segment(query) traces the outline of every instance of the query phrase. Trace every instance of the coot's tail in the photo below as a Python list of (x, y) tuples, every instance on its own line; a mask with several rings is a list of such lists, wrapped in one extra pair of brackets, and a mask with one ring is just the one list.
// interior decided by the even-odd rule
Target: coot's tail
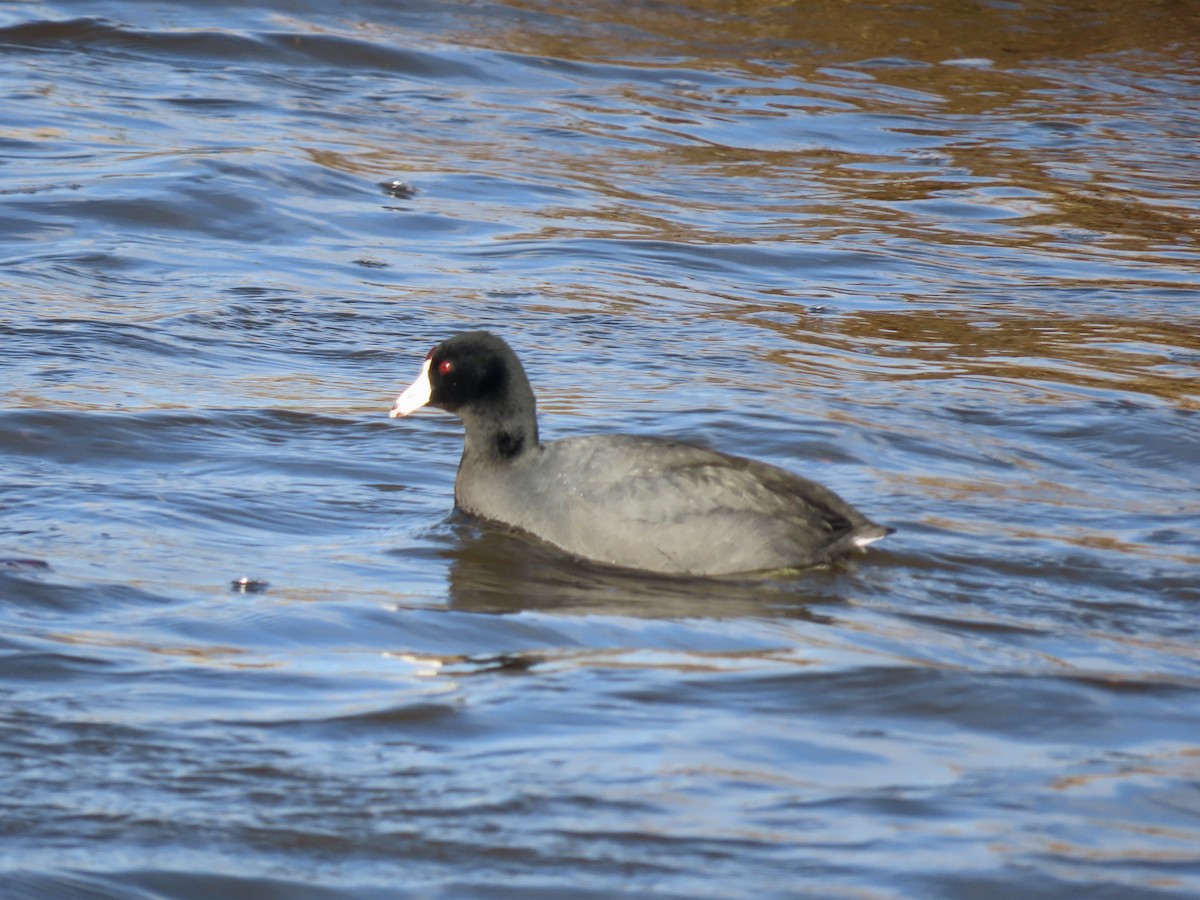
[(866, 521), (856, 527), (843, 538), (852, 547), (863, 548), (895, 532), (894, 528), (880, 525)]

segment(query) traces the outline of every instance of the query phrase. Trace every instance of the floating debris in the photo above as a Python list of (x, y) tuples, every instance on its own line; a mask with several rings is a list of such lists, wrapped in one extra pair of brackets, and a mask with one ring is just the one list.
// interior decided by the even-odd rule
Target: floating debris
[(417, 189), (411, 185), (399, 179), (394, 179), (380, 184), (380, 185), (388, 195), (401, 199), (410, 199), (416, 195)]
[(269, 587), (269, 582), (244, 576), (231, 582), (231, 589), (236, 592), (243, 593), (261, 593), (266, 591)]

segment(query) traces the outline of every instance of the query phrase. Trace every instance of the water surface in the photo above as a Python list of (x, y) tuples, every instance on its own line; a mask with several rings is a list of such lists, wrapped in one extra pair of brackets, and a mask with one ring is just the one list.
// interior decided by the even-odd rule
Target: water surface
[[(557, 897), (1190, 897), (1200, 893), (1200, 587), (1200, 252), (1198, 16), (1187, 4), (827, 4), (415, 3), (150, 4), (123, 2), (13, 4), (0, 13), (0, 768), (0, 877), (5, 897)], [(461, 428), (444, 414), (389, 422), (386, 410), (436, 340), (475, 326), (503, 332), (532, 373), (546, 438), (618, 430), (680, 437), (763, 459), (822, 480), (898, 534), (847, 565), (767, 581), (654, 579), (592, 567), (450, 514)]]

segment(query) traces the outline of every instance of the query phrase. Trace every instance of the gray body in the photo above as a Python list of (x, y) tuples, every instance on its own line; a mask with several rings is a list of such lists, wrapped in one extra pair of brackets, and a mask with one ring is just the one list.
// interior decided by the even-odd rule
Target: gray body
[(575, 555), (611, 565), (660, 573), (714, 575), (803, 567), (826, 562), (887, 534), (827, 488), (774, 466), (673, 441), (623, 434), (568, 439), (541, 445), (508, 461), (464, 452), (455, 486), (456, 503), (466, 513), (525, 531)]

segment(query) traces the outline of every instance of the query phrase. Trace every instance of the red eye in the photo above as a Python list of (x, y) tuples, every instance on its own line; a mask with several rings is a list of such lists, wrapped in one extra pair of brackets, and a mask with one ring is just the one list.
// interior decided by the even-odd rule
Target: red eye
[(449, 360), (443, 360), (438, 365), (438, 370), (441, 374), (446, 375), (450, 373), (454, 370), (454, 364)]

